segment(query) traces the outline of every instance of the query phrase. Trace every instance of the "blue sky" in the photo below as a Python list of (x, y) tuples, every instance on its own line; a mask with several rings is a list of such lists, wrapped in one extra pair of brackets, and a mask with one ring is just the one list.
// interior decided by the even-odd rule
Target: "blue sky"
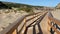
[(44, 6), (55, 7), (59, 2), (60, 4), (60, 0), (0, 0), (1, 1), (12, 2), (16, 3), (14, 2), (19, 3), (26, 4), (38, 6)]

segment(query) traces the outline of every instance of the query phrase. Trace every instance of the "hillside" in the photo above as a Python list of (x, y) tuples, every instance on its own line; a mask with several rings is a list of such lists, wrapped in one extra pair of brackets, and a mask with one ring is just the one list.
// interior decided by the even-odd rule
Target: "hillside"
[(24, 4), (16, 3), (8, 2), (4, 2), (0, 1), (1, 2), (7, 6), (9, 7), (13, 7), (17, 8), (24, 7), (25, 6), (30, 8), (31, 7), (37, 7), (42, 8), (44, 6), (35, 6)]
[(60, 3), (55, 7), (58, 9), (60, 9)]
[(0, 8), (1, 9), (9, 9), (20, 10), (18, 11), (22, 10), (28, 12), (33, 12), (33, 9), (37, 9), (44, 8), (44, 6), (34, 6), (26, 4), (16, 3), (8, 2), (0, 1), (0, 5), (1, 3)]

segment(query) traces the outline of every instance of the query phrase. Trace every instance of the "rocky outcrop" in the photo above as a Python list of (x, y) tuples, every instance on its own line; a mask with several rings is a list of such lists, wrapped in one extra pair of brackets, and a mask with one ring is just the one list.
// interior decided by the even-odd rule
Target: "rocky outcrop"
[(56, 8), (60, 9), (60, 2), (56, 7)]

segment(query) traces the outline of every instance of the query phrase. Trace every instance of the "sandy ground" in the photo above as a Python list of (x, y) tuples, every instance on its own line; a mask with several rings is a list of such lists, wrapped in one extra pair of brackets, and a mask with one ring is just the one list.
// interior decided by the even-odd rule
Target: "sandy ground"
[[(0, 14), (0, 31), (1, 31), (6, 27), (9, 25), (22, 16), (26, 14), (27, 13), (22, 13), (24, 14), (20, 13), (16, 12), (18, 13), (11, 12), (13, 13), (4, 14), (6, 13), (4, 13)], [(43, 32), (43, 34), (49, 34), (48, 29), (48, 25), (47, 21), (48, 23), (47, 15), (46, 15), (43, 20), (44, 21), (41, 21), (40, 25)], [(55, 18), (60, 20), (60, 10), (54, 10), (56, 11), (51, 11), (51, 12), (54, 17)], [(32, 34), (33, 30), (33, 28), (31, 26), (28, 31), (28, 33), (31, 32), (30, 34)], [(28, 23), (32, 22), (36, 19), (33, 19), (33, 21), (29, 21)], [(38, 29), (37, 25), (35, 28)], [(36, 30), (38, 34), (38, 32), (40, 31)], [(39, 11), (38, 10), (38, 12), (39, 12)], [(39, 16), (38, 15), (38, 17), (39, 17)], [(27, 25), (26, 24), (26, 26), (27, 26)], [(30, 30), (30, 31), (29, 32), (29, 30)]]
[(0, 15), (0, 31), (1, 31), (9, 25), (11, 24), (19, 18), (22, 18), (20, 17), (29, 13), (27, 13), (22, 11), (22, 13), (16, 12), (16, 13), (12, 11), (13, 12), (6, 13), (2, 12)]
[(59, 19), (60, 21), (60, 10), (56, 10), (51, 12), (54, 18)]

